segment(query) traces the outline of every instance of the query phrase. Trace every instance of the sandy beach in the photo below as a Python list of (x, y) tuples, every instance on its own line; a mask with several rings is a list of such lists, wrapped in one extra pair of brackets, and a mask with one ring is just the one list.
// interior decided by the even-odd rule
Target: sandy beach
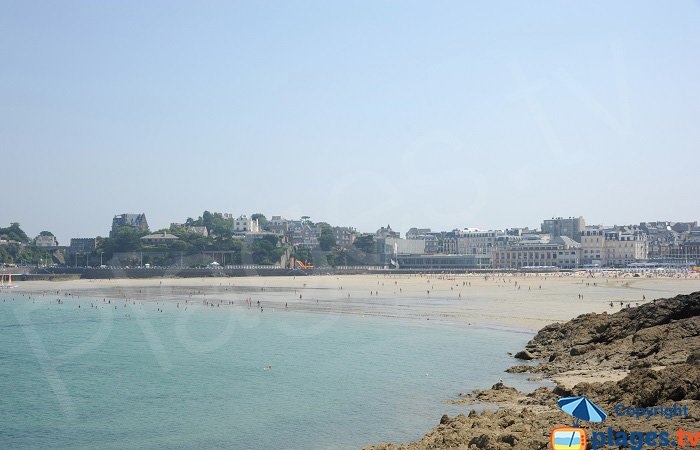
[[(619, 403), (653, 406), (675, 401), (696, 409), (700, 393), (700, 352), (698, 348), (700, 275), (692, 274), (672, 277), (602, 274), (563, 274), (529, 275), (372, 275), (222, 278), (187, 278), (37, 281), (20, 283), (9, 292), (18, 298), (60, 299), (66, 304), (75, 301), (109, 299), (114, 302), (204, 305), (214, 310), (229, 311), (233, 308), (260, 309), (260, 314), (284, 314), (295, 311), (331, 316), (345, 314), (420, 321), (453, 326), (504, 328), (534, 335), (524, 349), (506, 348), (516, 365), (506, 371), (525, 374), (532, 379), (550, 379), (557, 387), (539, 387), (528, 394), (496, 382), (491, 389), (479, 389), (439, 400), (464, 409), (464, 413), (453, 417), (446, 416), (420, 440), (409, 444), (380, 444), (367, 449), (394, 450), (422, 450), (444, 448), (511, 448), (516, 449), (547, 448), (550, 429), (567, 423), (567, 418), (556, 406), (556, 399), (563, 396), (587, 395), (610, 411)], [(657, 420), (652, 426), (670, 432), (677, 426), (697, 427), (698, 419), (694, 416), (673, 422)], [(627, 418), (612, 417), (609, 424), (624, 430), (635, 424)], [(490, 405), (481, 412), (470, 411), (477, 406)]]
[(49, 281), (22, 282), (12, 292), (63, 298), (80, 297), (122, 299), (138, 301), (207, 303), (216, 307), (248, 307), (248, 300), (256, 308), (258, 300), (266, 313), (297, 310), (325, 314), (351, 314), (421, 320), (446, 321), (481, 327), (506, 327), (533, 333), (549, 323), (569, 320), (583, 313), (615, 312), (627, 307), (648, 302), (653, 299), (700, 290), (700, 277), (696, 274), (680, 277), (635, 277), (630, 274), (614, 276), (599, 273), (593, 277), (582, 274), (476, 275), (370, 275), (178, 279), (178, 278)]

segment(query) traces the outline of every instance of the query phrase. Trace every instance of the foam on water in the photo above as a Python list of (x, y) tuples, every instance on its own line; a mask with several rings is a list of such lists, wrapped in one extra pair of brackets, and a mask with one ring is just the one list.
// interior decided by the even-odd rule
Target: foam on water
[(435, 425), (441, 414), (469, 411), (442, 403), (459, 392), (490, 386), (501, 377), (511, 384), (524, 384), (523, 379), (502, 372), (514, 362), (505, 353), (521, 348), (530, 336), (517, 332), (415, 321), (252, 309), (240, 306), (217, 308), (151, 303), (124, 306), (124, 301), (67, 300), (61, 305), (44, 297), (32, 302), (13, 293), (2, 293), (0, 305), (0, 448), (135, 448), (350, 449), (382, 441), (404, 442), (417, 439)]

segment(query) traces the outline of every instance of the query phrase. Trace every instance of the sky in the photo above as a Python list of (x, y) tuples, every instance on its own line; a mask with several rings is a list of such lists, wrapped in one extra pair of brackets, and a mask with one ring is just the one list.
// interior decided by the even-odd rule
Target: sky
[(0, 226), (19, 221), (30, 236), (49, 229), (66, 245), (70, 237), (106, 236), (115, 213), (145, 213), (153, 230), (211, 211), (301, 217), (372, 231), (387, 224), (402, 232), (413, 226), (433, 229), (533, 227), (554, 216), (584, 216), (588, 224), (624, 224), (650, 220), (700, 220), (698, 173), (700, 169), (700, 1), (561, 2), (557, 1), (263, 1), (0, 1), (0, 168), (3, 197)]

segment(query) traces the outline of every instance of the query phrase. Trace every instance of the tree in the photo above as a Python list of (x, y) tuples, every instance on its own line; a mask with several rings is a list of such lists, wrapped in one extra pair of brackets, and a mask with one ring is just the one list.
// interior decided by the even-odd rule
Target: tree
[(120, 253), (131, 252), (141, 250), (142, 247), (140, 238), (145, 234), (135, 227), (127, 226), (122, 226), (116, 229), (109, 238), (104, 238), (99, 240), (99, 252), (104, 252), (110, 259), (114, 253)]
[(353, 243), (353, 246), (365, 253), (376, 253), (376, 244), (373, 235), (369, 234), (364, 234), (366, 235), (361, 235), (357, 237)]
[(271, 235), (266, 235), (258, 239), (256, 239), (252, 246), (252, 259), (255, 264), (261, 264), (270, 265), (279, 263), (280, 258), (284, 252), (283, 248), (279, 247), (279, 240), (277, 236)]
[(291, 252), (290, 256), (302, 262), (307, 263), (313, 263), (313, 258), (311, 253), (308, 248), (300, 247), (294, 247)]
[(201, 217), (203, 226), (205, 226), (209, 229), (211, 229), (212, 224), (214, 217), (214, 215), (210, 212), (205, 210), (202, 215)]
[(48, 231), (42, 231), (38, 234), (41, 236), (54, 236), (54, 234), (52, 232)]
[(321, 232), (318, 240), (320, 245), (321, 249), (325, 251), (329, 251), (335, 247), (336, 243), (336, 238), (332, 228), (326, 223), (320, 224)]
[(16, 222), (12, 222), (10, 227), (4, 228), (0, 228), (0, 237), (4, 236), (7, 239), (25, 243), (30, 241), (25, 232), (20, 228), (20, 224)]
[(261, 213), (256, 213), (251, 216), (252, 221), (253, 220), (257, 220), (259, 225), (260, 229), (267, 231), (269, 231), (269, 222), (265, 215)]
[(222, 238), (229, 239), (233, 236), (234, 225), (234, 221), (229, 219), (225, 219), (221, 213), (214, 213), (212, 219), (207, 227), (209, 231), (218, 237)]

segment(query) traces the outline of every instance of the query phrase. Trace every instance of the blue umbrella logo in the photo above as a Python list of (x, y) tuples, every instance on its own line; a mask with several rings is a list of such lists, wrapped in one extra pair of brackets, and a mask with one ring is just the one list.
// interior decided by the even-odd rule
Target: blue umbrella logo
[(600, 422), (604, 421), (607, 415), (604, 411), (584, 396), (578, 397), (568, 397), (562, 398), (557, 401), (558, 406), (565, 412), (575, 418), (574, 426), (578, 426), (579, 420), (594, 422)]

